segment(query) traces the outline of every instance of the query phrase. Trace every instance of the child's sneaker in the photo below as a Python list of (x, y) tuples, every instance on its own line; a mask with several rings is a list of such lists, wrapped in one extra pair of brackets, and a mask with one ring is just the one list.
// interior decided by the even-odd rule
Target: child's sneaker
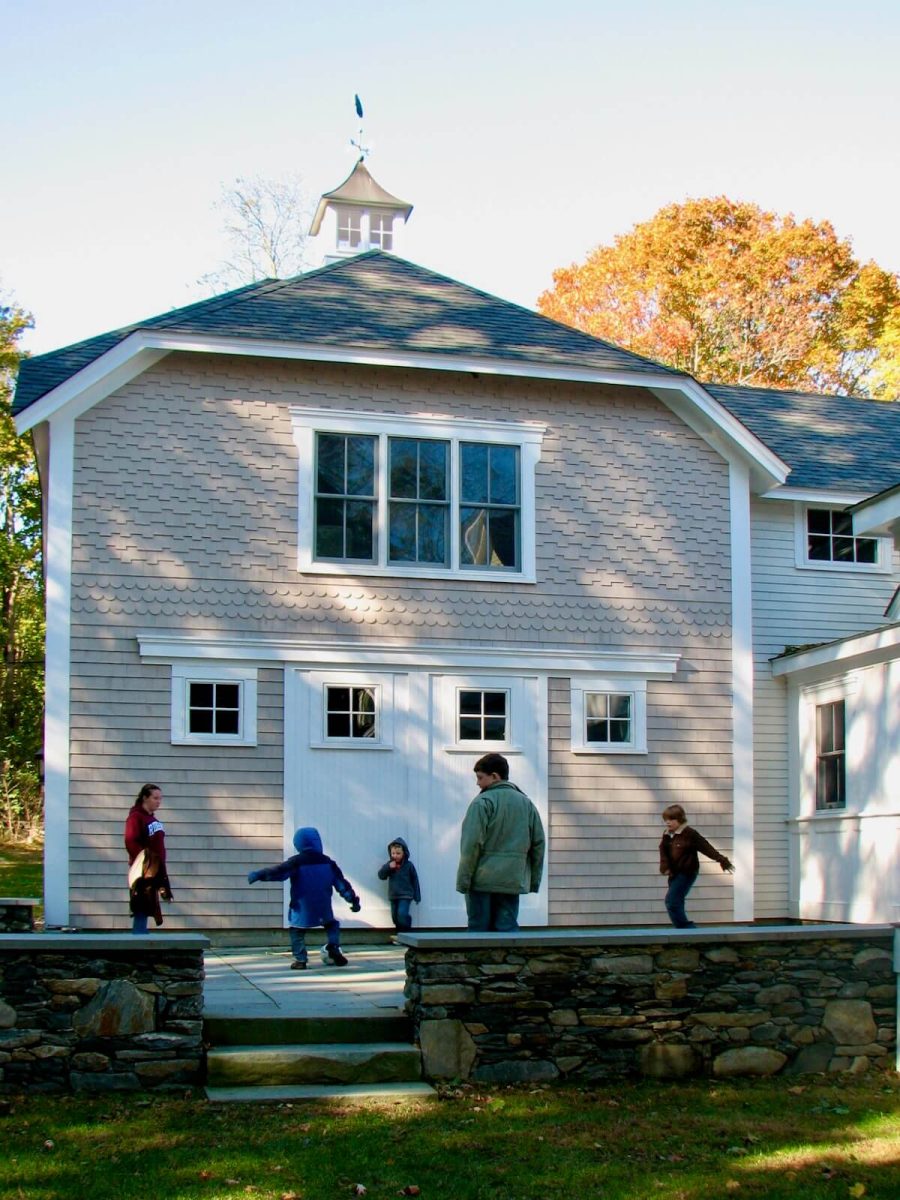
[(348, 965), (348, 960), (341, 951), (339, 946), (331, 944), (327, 944), (322, 947), (321, 954), (324, 963), (342, 967)]
[(295, 960), (291, 964), (291, 970), (307, 970), (307, 961)]

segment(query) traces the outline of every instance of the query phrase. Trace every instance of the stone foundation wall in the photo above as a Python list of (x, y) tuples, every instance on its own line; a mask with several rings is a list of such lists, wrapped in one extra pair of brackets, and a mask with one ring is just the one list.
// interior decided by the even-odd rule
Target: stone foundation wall
[(788, 927), (596, 934), (551, 930), (509, 935), (407, 934), (399, 939), (408, 945), (406, 994), (427, 1077), (468, 1079), (488, 1083), (569, 1078), (585, 1081), (627, 1076), (677, 1077), (698, 1074), (721, 1076), (895, 1069), (897, 991), (892, 959), (893, 933), (891, 927)]
[(199, 1082), (202, 1066), (203, 949), (209, 944), (203, 936), (184, 934), (118, 935), (40, 934), (0, 936), (0, 1092), (109, 1091), (180, 1087)]

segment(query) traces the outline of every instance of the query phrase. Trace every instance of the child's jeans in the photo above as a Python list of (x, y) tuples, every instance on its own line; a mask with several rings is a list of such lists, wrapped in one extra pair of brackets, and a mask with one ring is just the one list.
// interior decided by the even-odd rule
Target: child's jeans
[(665, 905), (672, 924), (679, 928), (694, 928), (696, 924), (688, 919), (685, 910), (685, 902), (687, 895), (697, 878), (698, 872), (690, 874), (678, 874), (671, 876), (665, 899)]
[[(296, 961), (307, 963), (308, 953), (305, 938), (307, 929), (291, 926), (289, 930), (291, 950)], [(340, 923), (335, 919), (323, 925), (326, 935), (327, 943), (334, 946), (340, 946)]]
[(411, 908), (412, 899), (407, 897), (403, 898), (395, 898), (390, 900), (391, 918), (398, 933), (412, 929)]
[(145, 914), (137, 914), (133, 916), (132, 925), (132, 933), (139, 935), (148, 933), (148, 916)]

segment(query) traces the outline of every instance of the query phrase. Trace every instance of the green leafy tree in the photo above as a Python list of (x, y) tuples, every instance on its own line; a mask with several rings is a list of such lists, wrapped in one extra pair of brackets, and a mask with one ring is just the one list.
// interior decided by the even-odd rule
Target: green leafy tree
[(44, 622), (44, 595), (41, 544), (41, 494), (31, 439), (17, 436), (10, 411), (13, 377), (23, 354), (17, 344), (22, 333), (31, 326), (31, 317), (15, 304), (0, 304), (0, 637), (3, 651), (0, 666), (0, 835), (16, 838), (33, 836), (39, 831), (41, 811), (38, 765), (42, 746)]
[(848, 241), (839, 239), (829, 222), (799, 221), (764, 211), (756, 205), (719, 197), (669, 205), (607, 246), (597, 247), (583, 263), (555, 271), (554, 286), (537, 300), (541, 313), (687, 372), (704, 381), (887, 397), (900, 369), (897, 323), (900, 310), (900, 278), (873, 263), (859, 264)]

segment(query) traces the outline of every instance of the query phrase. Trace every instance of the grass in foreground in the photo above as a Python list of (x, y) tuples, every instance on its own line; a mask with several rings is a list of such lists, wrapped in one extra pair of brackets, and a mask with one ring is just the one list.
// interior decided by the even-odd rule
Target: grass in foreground
[[(41, 844), (22, 844), (0, 841), (0, 896), (42, 899), (43, 893), (43, 848)], [(38, 908), (34, 913), (38, 916)]]
[(6, 1200), (108, 1200), (150, 1194), (172, 1200), (322, 1200), (364, 1194), (372, 1200), (406, 1194), (443, 1200), (551, 1200), (574, 1197), (602, 1200), (704, 1200), (721, 1197), (809, 1200), (896, 1200), (900, 1195), (900, 1085), (894, 1074), (791, 1084), (789, 1080), (619, 1086), (600, 1089), (457, 1089), (439, 1102), (347, 1105), (214, 1106), (197, 1098), (131, 1097), (96, 1099), (36, 1096), (13, 1100), (0, 1120), (0, 1195)]

